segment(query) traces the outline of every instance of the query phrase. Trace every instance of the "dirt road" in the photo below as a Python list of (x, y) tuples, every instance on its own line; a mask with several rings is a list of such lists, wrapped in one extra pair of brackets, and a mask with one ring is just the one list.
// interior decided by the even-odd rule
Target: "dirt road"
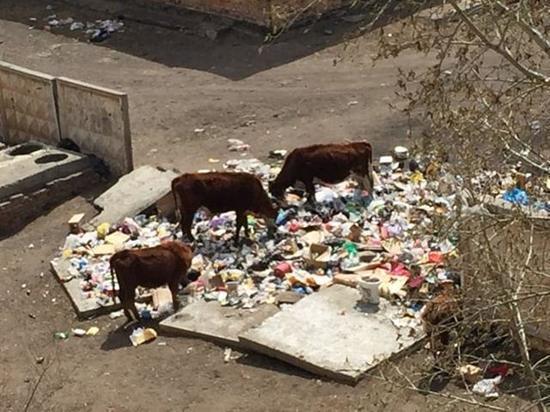
[[(395, 67), (421, 68), (425, 63), (423, 56), (410, 56), (371, 67), (370, 57), (375, 45), (369, 37), (358, 40), (352, 56), (342, 50), (343, 29), (328, 20), (317, 24), (304, 34), (303, 28), (259, 53), (260, 37), (231, 30), (214, 41), (192, 34), (126, 20), (126, 30), (95, 46), (82, 40), (77, 33), (40, 30), (49, 14), (85, 21), (113, 16), (52, 1), (53, 10), (45, 10), (46, 3), (38, 0), (0, 0), (0, 59), (34, 69), (125, 91), (129, 94), (135, 165), (153, 164), (187, 171), (209, 166), (207, 158), (233, 158), (226, 148), (227, 138), (239, 138), (252, 145), (251, 154), (262, 158), (271, 149), (351, 138), (368, 138), (379, 155), (405, 139), (407, 120), (387, 107), (394, 99)], [(228, 364), (223, 363), (223, 349), (204, 341), (160, 336), (156, 343), (137, 348), (129, 347), (128, 335), (117, 330), (123, 320), (110, 321), (107, 316), (90, 322), (78, 322), (66, 298), (50, 273), (48, 263), (64, 240), (66, 219), (75, 212), (94, 212), (82, 195), (35, 220), (16, 236), (0, 242), (0, 308), (0, 410), (11, 411), (31, 411), (189, 411), (372, 410), (382, 411), (469, 410), (473, 407), (421, 395), (373, 378), (365, 379), (356, 388), (323, 381), (276, 361), (251, 354)], [(94, 337), (56, 341), (53, 332), (98, 325), (101, 333)], [(404, 370), (419, 370), (426, 355), (423, 351), (398, 364)], [(333, 61), (343, 55), (345, 59), (334, 66)], [(45, 357), (42, 365), (36, 362), (37, 357)], [(509, 398), (503, 404), (514, 405)]]

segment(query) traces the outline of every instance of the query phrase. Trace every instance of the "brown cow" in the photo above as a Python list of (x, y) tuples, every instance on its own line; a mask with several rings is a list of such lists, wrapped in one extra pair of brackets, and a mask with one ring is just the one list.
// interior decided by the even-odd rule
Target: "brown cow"
[(119, 286), (118, 294), (128, 321), (139, 320), (139, 316), (135, 304), (135, 287), (157, 288), (167, 284), (172, 294), (174, 310), (178, 310), (180, 304), (177, 294), (180, 281), (186, 286), (190, 280), (187, 276), (187, 272), (191, 264), (193, 253), (190, 247), (178, 241), (169, 241), (157, 246), (143, 249), (123, 250), (116, 253), (111, 257), (110, 262), (113, 286), (113, 298), (115, 302), (114, 276), (116, 276)]
[(268, 225), (273, 228), (273, 221), (277, 214), (277, 210), (271, 202), (259, 179), (254, 175), (246, 173), (211, 172), (209, 173), (202, 173), (184, 174), (172, 181), (172, 191), (175, 199), (176, 207), (180, 214), (182, 233), (192, 240), (191, 228), (194, 215), (199, 208), (204, 207), (213, 213), (220, 213), (234, 210), (237, 214), (235, 243), (238, 243), (240, 230), (243, 226), (247, 237), (249, 232), (246, 213), (256, 214), (268, 219)]
[(353, 142), (355, 143), (314, 145), (293, 150), (287, 157), (281, 171), (275, 180), (270, 183), (270, 191), (272, 195), (278, 198), (282, 197), (286, 188), (290, 187), (297, 181), (301, 181), (305, 186), (308, 193), (308, 200), (312, 202), (315, 200), (315, 193), (314, 178), (330, 184), (341, 182), (351, 174), (354, 173), (362, 177), (367, 177), (370, 191), (373, 187), (372, 166), (372, 145), (367, 142)]

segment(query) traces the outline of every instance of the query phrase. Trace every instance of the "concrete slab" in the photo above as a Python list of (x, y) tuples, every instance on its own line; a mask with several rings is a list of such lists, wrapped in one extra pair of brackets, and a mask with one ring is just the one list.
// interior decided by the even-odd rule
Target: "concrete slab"
[(24, 227), (31, 221), (56, 206), (72, 198), (77, 194), (100, 183), (99, 175), (91, 168), (89, 168), (74, 174), (47, 182), (45, 186), (33, 191), (25, 193), (20, 193), (12, 196), (6, 200), (0, 200), (0, 239), (11, 236)]
[(236, 347), (240, 347), (240, 342), (238, 336), (253, 326), (259, 325), (263, 321), (279, 311), (278, 306), (265, 304), (251, 310), (242, 310), (229, 307), (223, 307), (217, 302), (207, 302), (201, 300), (190, 304), (173, 315), (167, 318), (159, 324), (161, 330), (178, 334), (184, 336), (197, 337), (220, 344)]
[(151, 166), (146, 165), (136, 169), (127, 175), (120, 178), (117, 183), (95, 200), (93, 203), (103, 211), (93, 218), (90, 223), (96, 225), (104, 222), (115, 223), (126, 217), (131, 217), (136, 215), (153, 205), (160, 199), (169, 193), (171, 189), (171, 181), (178, 175), (174, 172), (170, 171), (162, 171)]
[(246, 348), (281, 360), (316, 374), (324, 376), (346, 383), (356, 383), (366, 372), (375, 367), (382, 361), (411, 347), (423, 338), (419, 323), (412, 320), (410, 322), (401, 316), (401, 308), (382, 300), (378, 312), (372, 307), (358, 304), (360, 293), (355, 289), (340, 285), (335, 285), (308, 296), (290, 307), (285, 308), (259, 325), (239, 335), (239, 339)]
[(120, 304), (114, 305), (111, 301), (108, 305), (102, 306), (98, 304), (95, 298), (87, 299), (83, 297), (80, 285), (80, 280), (77, 276), (67, 281), (71, 276), (70, 263), (67, 259), (59, 258), (51, 261), (51, 268), (58, 281), (60, 282), (77, 314), (79, 319), (84, 319), (111, 312), (120, 308)]
[(6, 148), (0, 151), (0, 199), (7, 198), (18, 193), (26, 193), (43, 187), (50, 181), (68, 176), (92, 167), (92, 160), (84, 155), (32, 142)]

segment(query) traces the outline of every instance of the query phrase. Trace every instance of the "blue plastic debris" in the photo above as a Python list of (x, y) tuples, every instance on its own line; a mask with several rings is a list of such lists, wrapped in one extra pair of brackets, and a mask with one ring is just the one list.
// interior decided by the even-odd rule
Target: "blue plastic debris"
[(518, 205), (528, 205), (529, 201), (528, 197), (526, 192), (522, 190), (517, 188), (513, 188), (505, 192), (503, 196), (503, 199), (508, 202)]
[(279, 226), (285, 223), (288, 219), (291, 214), (291, 210), (289, 209), (287, 210), (280, 210), (275, 222), (276, 225)]

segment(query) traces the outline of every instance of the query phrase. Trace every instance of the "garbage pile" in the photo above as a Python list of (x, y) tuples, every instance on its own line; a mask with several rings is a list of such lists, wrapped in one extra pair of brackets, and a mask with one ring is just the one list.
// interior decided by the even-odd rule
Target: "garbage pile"
[[(446, 260), (453, 252), (456, 239), (434, 237), (432, 216), (450, 216), (455, 194), (443, 195), (437, 191), (439, 183), (426, 181), (420, 173), (390, 169), (379, 172), (374, 196), (359, 189), (356, 182), (349, 180), (333, 186), (319, 186), (316, 195), (316, 205), (309, 205), (300, 192), (290, 192), (286, 198), (287, 207), (281, 209), (276, 220), (277, 234), (270, 238), (263, 221), (249, 216), (248, 221), (252, 237), (241, 246), (233, 246), (235, 213), (227, 213), (211, 216), (201, 211), (195, 217), (194, 229), (197, 242), (192, 267), (201, 277), (184, 291), (193, 298), (218, 301), (222, 305), (249, 308), (266, 303), (276, 303), (281, 292), (290, 292), (300, 296), (310, 294), (335, 282), (356, 286), (359, 277), (371, 272), (383, 280), (381, 286), (387, 296), (405, 300), (411, 290), (427, 290), (427, 286), (452, 277), (446, 266)], [(100, 305), (112, 305), (113, 287), (108, 258), (118, 249), (149, 247), (182, 234), (175, 225), (162, 217), (139, 215), (111, 226), (107, 223), (99, 225), (96, 230), (68, 235), (63, 250), (64, 257), (70, 259), (73, 276), (80, 279), (83, 298), (95, 298)], [(266, 182), (278, 172), (279, 165), (271, 166), (254, 159), (240, 159), (227, 162), (224, 167), (229, 170), (253, 172)], [(142, 309), (155, 316), (150, 307)]]
[[(233, 245), (235, 218), (234, 212), (211, 216), (205, 211), (197, 212), (193, 228), (196, 241), (195, 256), (190, 270), (198, 273), (198, 280), (189, 285), (184, 292), (188, 300), (202, 299), (237, 308), (250, 309), (265, 303), (293, 303), (303, 296), (335, 283), (362, 288), (370, 276), (376, 279), (381, 296), (404, 304), (411, 316), (415, 316), (435, 286), (444, 281), (458, 282), (458, 275), (449, 269), (449, 263), (456, 254), (457, 232), (447, 231), (443, 235), (437, 232), (438, 221), (452, 221), (457, 202), (461, 202), (459, 186), (461, 182), (439, 167), (430, 180), (416, 162), (394, 161), (392, 157), (383, 157), (375, 175), (374, 194), (362, 191), (355, 180), (350, 179), (336, 185), (318, 185), (316, 193), (316, 205), (307, 204), (305, 194), (298, 190), (289, 191), (276, 219), (277, 233), (269, 237), (264, 222), (252, 216), (247, 217), (252, 236), (240, 246)], [(111, 226), (107, 223), (99, 225), (96, 230), (68, 235), (63, 250), (64, 257), (70, 259), (73, 277), (79, 278), (83, 297), (95, 298), (100, 305), (112, 305), (113, 285), (109, 265), (109, 257), (118, 249), (150, 247), (182, 235), (177, 225), (162, 217), (138, 215)], [(272, 156), (280, 161), (272, 165), (248, 158), (228, 161), (223, 165), (226, 170), (251, 172), (259, 176), (265, 184), (279, 172), (281, 156)], [(142, 304), (139, 309), (145, 317), (157, 317), (171, 308)], [(495, 196), (507, 196), (508, 187), (502, 184)], [(148, 296), (149, 292), (141, 289), (140, 296)]]

